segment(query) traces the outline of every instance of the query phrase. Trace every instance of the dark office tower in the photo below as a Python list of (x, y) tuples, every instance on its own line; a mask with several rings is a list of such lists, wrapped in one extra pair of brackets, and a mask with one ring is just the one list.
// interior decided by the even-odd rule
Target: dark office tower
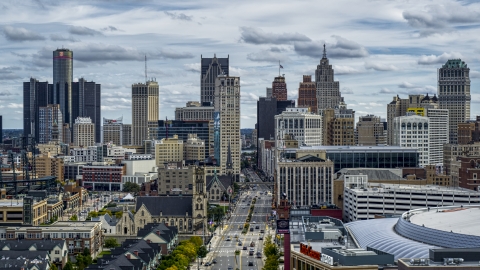
[(215, 81), (218, 75), (222, 75), (229, 76), (229, 56), (226, 58), (218, 58), (214, 54), (214, 58), (203, 58), (201, 55), (201, 102), (209, 102), (214, 103), (215, 95)]
[(89, 82), (83, 78), (80, 78), (78, 82), (72, 82), (72, 116), (74, 120), (78, 117), (89, 117), (95, 125), (95, 142), (97, 143), (101, 142), (101, 85), (94, 82)]
[(3, 142), (3, 124), (2, 115), (0, 115), (0, 144), (4, 143)]
[(469, 70), (466, 63), (460, 59), (453, 59), (447, 61), (438, 72), (438, 96), (439, 104), (441, 109), (448, 109), (449, 113), (449, 139), (451, 144), (457, 144), (457, 136), (458, 124), (470, 120), (470, 106), (471, 100)]
[(317, 105), (316, 87), (315, 82), (311, 82), (311, 75), (303, 75), (303, 82), (300, 82), (298, 92), (298, 107), (309, 107), (311, 112), (316, 113), (317, 113)]
[(60, 104), (61, 111), (64, 118), (64, 122), (70, 124), (71, 127), (75, 119), (71, 116), (73, 109), (72, 92), (73, 70), (73, 52), (68, 49), (61, 48), (53, 51), (53, 74), (54, 96), (55, 97), (54, 104)]
[(339, 82), (334, 80), (334, 71), (332, 67), (329, 63), (326, 53), (325, 44), (324, 49), (322, 60), (321, 58), (320, 63), (317, 67), (315, 74), (315, 78), (317, 98), (317, 107), (318, 113), (322, 112), (326, 109), (334, 109), (339, 105), (342, 100), (341, 94), (339, 90)]
[(274, 97), (278, 100), (276, 101), (286, 101), (287, 99), (287, 87), (284, 76), (277, 76), (279, 77), (275, 77), (274, 81), (272, 83), (272, 97)]
[(258, 126), (257, 134), (257, 138), (262, 138), (266, 140), (275, 139), (275, 115), (281, 114), (287, 108), (291, 107), (295, 107), (295, 100), (277, 101), (276, 98), (260, 97), (257, 103), (257, 128)]
[(40, 82), (34, 78), (31, 78), (29, 82), (23, 82), (23, 127), (25, 136), (34, 135), (37, 139), (39, 136), (39, 131), (38, 127), (39, 123), (38, 119), (39, 111), (39, 107), (44, 107), (48, 105), (53, 103), (54, 99), (53, 86), (47, 82)]

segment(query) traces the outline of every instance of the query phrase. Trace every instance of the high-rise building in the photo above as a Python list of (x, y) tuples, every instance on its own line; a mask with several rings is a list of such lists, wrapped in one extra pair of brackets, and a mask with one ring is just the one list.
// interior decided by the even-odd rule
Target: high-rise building
[(95, 142), (101, 142), (101, 85), (94, 82), (89, 82), (83, 78), (79, 78), (79, 82), (73, 82), (72, 85), (72, 116), (74, 120), (78, 117), (89, 117), (95, 125), (96, 134), (95, 135)]
[(38, 111), (40, 107), (44, 107), (50, 104), (54, 104), (54, 99), (53, 86), (47, 82), (40, 82), (34, 78), (30, 78), (30, 82), (23, 82), (23, 128), (25, 136), (31, 135), (37, 137), (38, 139), (39, 133)]
[(429, 118), (427, 117), (413, 114), (411, 115), (395, 117), (394, 120), (394, 139), (393, 143), (398, 146), (411, 148), (409, 147), (417, 148), (419, 153), (419, 165), (423, 167), (423, 166), (430, 165), (429, 152), (430, 152), (429, 148), (430, 143), (429, 132)]
[(59, 126), (59, 130), (61, 127), (63, 136), (62, 141), (66, 144), (70, 144), (72, 141), (72, 132), (69, 124), (64, 123), (63, 126)]
[(443, 145), (448, 144), (449, 142), (449, 132), (447, 128), (445, 128), (449, 126), (449, 111), (445, 109), (437, 109), (431, 108), (426, 110), (426, 115), (429, 119), (429, 130), (428, 128), (429, 136), (429, 160), (431, 165), (443, 164)]
[(318, 146), (322, 145), (322, 116), (320, 115), (311, 113), (308, 108), (288, 108), (280, 114), (275, 116), (275, 138), (283, 138), (286, 134), (290, 135), (293, 139), (297, 140), (299, 145), (310, 146)]
[(64, 160), (61, 158), (56, 158), (53, 153), (47, 152), (47, 153), (39, 155), (35, 158), (35, 163), (36, 171), (38, 178), (49, 176), (56, 176), (56, 180), (60, 181), (64, 181)]
[(148, 81), (144, 84), (140, 83), (132, 85), (132, 145), (142, 145), (144, 140), (149, 139), (149, 127), (154, 127), (158, 125), (159, 115), (159, 84), (155, 81)]
[(270, 140), (271, 138), (275, 138), (275, 116), (280, 114), (288, 108), (295, 108), (295, 100), (277, 101), (277, 98), (260, 97), (257, 103), (257, 125), (258, 129), (257, 134), (257, 138), (262, 138), (266, 140)]
[(187, 102), (185, 107), (177, 107), (175, 110), (175, 120), (186, 121), (204, 121), (204, 120), (208, 121), (213, 120), (213, 116), (214, 108), (211, 102), (205, 102), (201, 103), (196, 101)]
[(229, 56), (226, 58), (217, 58), (215, 53), (214, 58), (203, 58), (201, 55), (201, 76), (200, 80), (201, 84), (201, 102), (209, 102), (214, 103), (215, 97), (216, 78), (220, 75), (229, 76)]
[(53, 51), (53, 76), (54, 98), (53, 104), (60, 104), (60, 107), (62, 114), (65, 123), (72, 125), (74, 120), (72, 116), (73, 108), (72, 86), (73, 76), (73, 52), (68, 49), (63, 48)]
[(127, 146), (132, 145), (132, 125), (130, 124), (123, 124), (123, 128), (122, 137), (123, 135), (122, 141), (122, 145)]
[(201, 161), (205, 159), (205, 141), (199, 138), (198, 138), (196, 134), (188, 134), (188, 138), (186, 142), (185, 144), (184, 142), (184, 160)]
[(183, 141), (179, 139), (177, 135), (173, 135), (172, 137), (163, 139), (155, 144), (155, 154), (156, 166), (160, 167), (166, 162), (179, 162), (183, 161), (184, 150), (184, 146)]
[(334, 81), (334, 71), (326, 55), (326, 50), (324, 44), (324, 49), (323, 56), (315, 72), (315, 76), (317, 104), (317, 109), (319, 113), (326, 109), (331, 109), (335, 108), (339, 105), (342, 100), (338, 81)]
[(123, 132), (124, 134), (123, 127), (123, 117), (119, 117), (121, 118), (113, 119), (109, 119), (103, 118), (103, 143), (107, 143), (111, 142), (116, 145), (123, 145)]
[(59, 138), (63, 138), (62, 129), (57, 128), (63, 126), (63, 118), (61, 113), (59, 104), (49, 104), (45, 107), (39, 107), (39, 136), (36, 140), (37, 142), (42, 144), (47, 143), (54, 140), (54, 138), (58, 142)]
[(372, 115), (368, 115), (364, 116), (360, 116), (356, 126), (356, 130), (355, 137), (356, 140), (355, 145), (367, 146), (386, 145), (385, 127), (386, 128), (384, 124), (378, 116)]
[(310, 108), (310, 111), (314, 113), (318, 113), (317, 106), (317, 104), (316, 83), (311, 81), (311, 75), (303, 75), (303, 82), (299, 82), (298, 97), (298, 107), (306, 107)]
[(450, 143), (455, 144), (457, 143), (457, 134), (458, 124), (470, 120), (470, 105), (471, 101), (469, 72), (470, 70), (465, 62), (460, 59), (450, 59), (438, 70), (438, 96), (439, 104), (441, 109), (447, 109), (449, 112), (449, 137)]
[(226, 167), (227, 163), (228, 149), (230, 144), (231, 150), (231, 160), (233, 164), (233, 168), (232, 172), (235, 177), (240, 174), (240, 156), (241, 150), (240, 127), (240, 77), (234, 77), (223, 75), (221, 75), (216, 78), (215, 89), (215, 100), (214, 105), (215, 109), (214, 116), (214, 144), (215, 149), (214, 154), (215, 159), (221, 170), (221, 175), (225, 175), (227, 172)]
[(323, 110), (323, 144), (325, 145), (338, 146), (355, 145), (354, 124), (355, 117), (355, 113), (352, 109), (348, 109), (345, 103), (341, 102), (335, 109), (328, 108)]
[(92, 122), (90, 118), (86, 117), (77, 117), (73, 129), (74, 145), (77, 146), (83, 147), (94, 146), (95, 144), (95, 126)]
[(272, 83), (272, 97), (274, 97), (279, 101), (286, 101), (287, 99), (287, 87), (284, 76), (277, 76), (279, 77), (275, 77), (273, 82)]

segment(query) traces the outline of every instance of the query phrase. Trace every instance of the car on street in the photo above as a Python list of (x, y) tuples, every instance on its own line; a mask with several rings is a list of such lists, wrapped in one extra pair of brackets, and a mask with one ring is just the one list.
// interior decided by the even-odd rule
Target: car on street
[(248, 264), (248, 266), (253, 266), (253, 264), (254, 266), (253, 261), (249, 261)]
[(263, 240), (263, 237), (261, 236), (260, 235), (259, 240)]
[(206, 266), (210, 266), (212, 264), (209, 262), (207, 262), (203, 265)]
[(247, 246), (243, 246), (243, 250), (247, 250)]
[(260, 229), (260, 227), (258, 225), (254, 228), (256, 229)]
[(264, 233), (264, 232), (263, 228), (261, 231), (260, 229), (260, 233)]
[(257, 258), (262, 258), (262, 256), (261, 252), (257, 252), (256, 255)]
[(238, 246), (242, 246), (242, 242), (238, 242)]
[(214, 258), (212, 261), (213, 264), (216, 264), (217, 262), (216, 258), (215, 260)]
[(228, 269), (229, 270), (233, 270), (233, 267), (232, 266), (228, 266), (227, 270)]
[(253, 232), (254, 230), (253, 226), (252, 228), (251, 226), (250, 231)]
[(229, 237), (227, 237), (226, 241), (231, 241), (231, 238)]
[(252, 221), (253, 224), (256, 224), (256, 221)]

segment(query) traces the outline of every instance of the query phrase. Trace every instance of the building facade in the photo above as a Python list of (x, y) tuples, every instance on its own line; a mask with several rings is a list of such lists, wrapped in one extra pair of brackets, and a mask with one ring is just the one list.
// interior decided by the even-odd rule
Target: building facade
[(175, 120), (180, 121), (209, 121), (213, 119), (213, 115), (214, 109), (211, 102), (206, 102), (202, 103), (195, 101), (187, 102), (185, 107), (177, 107), (175, 110)]
[(39, 133), (36, 141), (40, 143), (47, 143), (53, 141), (54, 134), (56, 131), (56, 139), (63, 139), (63, 132), (62, 128), (58, 128), (63, 126), (63, 118), (60, 110), (60, 106), (57, 104), (50, 104), (45, 107), (39, 107), (39, 115), (38, 119), (39, 123), (38, 128)]
[(449, 126), (449, 114), (448, 110), (444, 109), (431, 109), (426, 109), (426, 115), (429, 119), (429, 157), (431, 165), (439, 164), (443, 164), (443, 146), (449, 143), (449, 131), (445, 127)]
[(340, 92), (339, 82), (334, 80), (334, 71), (332, 67), (329, 63), (326, 53), (325, 44), (324, 49), (323, 56), (315, 72), (315, 76), (317, 104), (317, 112), (319, 113), (326, 109), (333, 109), (339, 106), (340, 103), (343, 99)]
[(298, 97), (298, 107), (306, 107), (310, 108), (310, 111), (314, 113), (318, 113), (317, 105), (316, 83), (311, 81), (311, 75), (303, 75), (303, 82), (299, 82)]
[(480, 116), (476, 116), (476, 120), (471, 120), (467, 121), (464, 123), (459, 123), (458, 126), (457, 140), (459, 145), (464, 144), (466, 144), (474, 142), (479, 142), (480, 140)]
[(463, 188), (476, 191), (480, 191), (479, 186), (480, 188), (480, 156), (469, 156), (467, 157), (463, 156), (456, 159), (460, 162), (460, 167), (458, 171), (459, 179), (459, 186)]
[(275, 98), (264, 97), (260, 97), (257, 103), (257, 138), (262, 138), (268, 140), (275, 138), (275, 116), (280, 114), (288, 108), (295, 108), (295, 100), (279, 101)]
[[(219, 75), (229, 76), (229, 56), (226, 58), (217, 58), (215, 53), (214, 58), (204, 58), (201, 55), (201, 70), (200, 77), (201, 97), (200, 99), (202, 103), (205, 102), (209, 102), (214, 105), (215, 100), (215, 96), (216, 80)], [(209, 120), (214, 118), (210, 118)]]
[(123, 137), (123, 117), (119, 117), (121, 118), (113, 119), (109, 119), (103, 118), (103, 138), (102, 142), (105, 143), (110, 143), (110, 142), (116, 145), (123, 145), (124, 140)]
[(104, 163), (94, 163), (91, 165), (87, 165), (83, 166), (82, 173), (82, 179), (83, 187), (90, 190), (99, 191), (119, 191), (123, 190), (123, 185), (122, 178), (125, 174), (126, 170), (125, 165), (121, 164), (108, 165)]
[(77, 117), (77, 119), (75, 119), (75, 122), (73, 130), (74, 140), (74, 145), (77, 146), (83, 147), (94, 146), (95, 144), (95, 123), (94, 125), (89, 117)]
[(291, 135), (293, 139), (297, 140), (300, 145), (313, 146), (318, 146), (322, 145), (322, 116), (310, 112), (308, 108), (288, 108), (280, 114), (275, 116), (275, 137), (279, 136), (283, 138), (285, 134)]
[(335, 146), (336, 145), (340, 146), (349, 145), (355, 145), (355, 135), (354, 128), (355, 116), (355, 112), (351, 109), (347, 109), (345, 103), (341, 102), (339, 103), (341, 104), (334, 109), (328, 108), (322, 110), (323, 118), (323, 144)]
[(287, 96), (287, 87), (284, 76), (277, 76), (279, 77), (275, 77), (273, 82), (272, 83), (272, 97), (274, 97), (279, 101), (285, 101), (288, 99)]
[(122, 137), (122, 145), (128, 146), (132, 145), (132, 125), (130, 124), (123, 124), (122, 130), (123, 128)]
[(23, 130), (25, 136), (31, 135), (37, 138), (39, 137), (39, 107), (45, 107), (49, 104), (54, 104), (54, 98), (53, 85), (46, 82), (40, 82), (34, 78), (30, 78), (28, 82), (23, 82)]
[(173, 137), (160, 140), (159, 142), (155, 144), (155, 155), (156, 165), (160, 167), (166, 162), (179, 162), (183, 161), (184, 145), (183, 141), (179, 139), (177, 135), (173, 135)]
[(382, 145), (386, 145), (386, 136), (385, 132), (386, 128), (384, 124), (378, 116), (372, 115), (368, 115), (364, 116), (360, 116), (358, 121), (356, 125), (356, 130), (355, 137), (356, 141), (355, 144), (358, 145), (371, 146)]
[(221, 169), (221, 175), (225, 175), (226, 173), (227, 152), (229, 147), (231, 150), (231, 156), (233, 164), (233, 175), (240, 175), (240, 154), (241, 150), (240, 127), (240, 77), (220, 76), (216, 78), (215, 89), (215, 100), (214, 105), (215, 109), (214, 118), (214, 142), (215, 146), (214, 156)]
[(470, 105), (471, 101), (470, 84), (469, 72), (470, 70), (465, 62), (460, 59), (450, 59), (438, 70), (438, 97), (441, 110), (442, 109), (447, 109), (449, 113), (449, 137), (450, 143), (455, 144), (458, 142), (457, 136), (458, 124), (470, 120)]
[(35, 170), (37, 174), (37, 177), (41, 178), (48, 176), (55, 176), (57, 180), (63, 182), (64, 178), (64, 159), (55, 157), (50, 153), (45, 153), (47, 154), (40, 155), (35, 158)]
[(60, 109), (65, 123), (69, 123), (71, 127), (73, 124), (75, 119), (72, 114), (73, 110), (72, 81), (73, 83), (73, 51), (64, 48), (53, 51), (53, 98), (54, 96), (53, 104), (60, 104)]
[(419, 165), (423, 167), (430, 164), (430, 151), (429, 122), (429, 118), (416, 115), (410, 115), (408, 116), (402, 116), (394, 118), (394, 139), (393, 144), (402, 147), (412, 147), (417, 148), (420, 155), (419, 158)]
[(196, 134), (189, 134), (188, 137), (187, 141), (184, 145), (184, 160), (191, 160), (200, 161), (205, 159), (205, 155), (206, 151), (205, 141), (198, 138)]
[(155, 81), (147, 81), (144, 85), (143, 83), (133, 84), (132, 87), (132, 145), (142, 145), (144, 140), (149, 139), (149, 127), (153, 127), (156, 126), (159, 119), (159, 84)]
[(89, 117), (95, 125), (95, 142), (100, 144), (101, 140), (101, 85), (94, 82), (89, 82), (83, 78), (79, 78), (77, 82), (72, 82), (72, 122), (78, 117)]

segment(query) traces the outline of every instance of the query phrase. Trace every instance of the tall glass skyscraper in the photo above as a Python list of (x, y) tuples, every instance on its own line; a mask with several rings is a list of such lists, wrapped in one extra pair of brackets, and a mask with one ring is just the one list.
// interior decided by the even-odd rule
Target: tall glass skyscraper
[(54, 104), (60, 104), (60, 109), (62, 114), (64, 118), (64, 123), (67, 123), (73, 126), (74, 118), (73, 120), (71, 114), (73, 110), (72, 105), (72, 91), (73, 69), (73, 52), (68, 49), (63, 48), (53, 51), (53, 75), (54, 97)]

